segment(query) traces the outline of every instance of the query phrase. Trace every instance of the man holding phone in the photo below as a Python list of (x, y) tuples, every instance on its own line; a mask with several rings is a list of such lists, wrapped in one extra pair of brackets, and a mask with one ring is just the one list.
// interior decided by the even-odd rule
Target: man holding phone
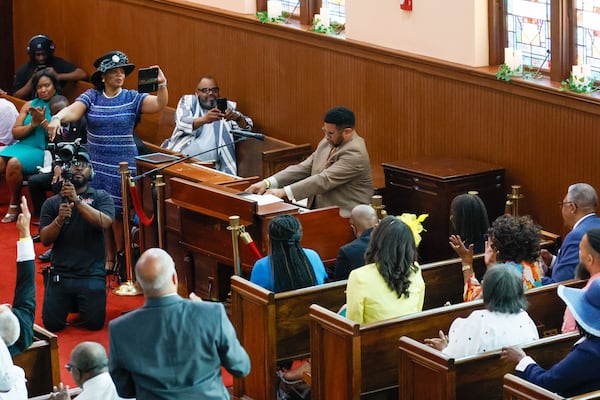
[(162, 147), (188, 155), (198, 155), (197, 158), (203, 161), (215, 161), (215, 169), (234, 175), (238, 174), (231, 130), (251, 130), (253, 125), (252, 119), (236, 110), (236, 103), (220, 97), (220, 89), (216, 80), (210, 76), (204, 76), (197, 82), (195, 94), (185, 95), (179, 101), (175, 117), (176, 127), (171, 137), (162, 143)]

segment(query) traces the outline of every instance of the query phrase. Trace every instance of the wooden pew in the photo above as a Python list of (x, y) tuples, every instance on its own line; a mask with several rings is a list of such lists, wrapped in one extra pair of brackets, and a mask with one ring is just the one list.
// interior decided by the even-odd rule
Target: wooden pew
[[(308, 357), (310, 352), (309, 333), (309, 305), (318, 304), (336, 313), (345, 300), (346, 281), (278, 294), (273, 293), (237, 276), (233, 276), (231, 280), (232, 300), (232, 319), (240, 340), (249, 353), (253, 367), (250, 376), (244, 379), (234, 379), (234, 394), (238, 396), (245, 395), (255, 399), (266, 399), (274, 396), (275, 377), (274, 373), (277, 362), (286, 359)], [(461, 260), (457, 258), (423, 265), (422, 270), (428, 293), (425, 302), (424, 309), (442, 306), (445, 302), (458, 303), (462, 302), (462, 281)], [(483, 256), (476, 256), (476, 263), (483, 263)], [(257, 339), (257, 332), (263, 333)]]
[[(33, 397), (29, 397), (29, 400), (48, 400), (53, 399), (51, 391), (50, 393), (46, 393), (46, 394)], [(76, 398), (82, 391), (82, 389), (78, 387), (74, 387), (76, 388), (69, 388), (69, 394), (71, 398), (72, 399)]]
[[(397, 398), (398, 374), (398, 358), (397, 339), (402, 336), (407, 336), (419, 341), (437, 336), (440, 329), (447, 331), (454, 320), (459, 317), (467, 317), (472, 311), (484, 308), (481, 300), (427, 310), (416, 314), (369, 324), (360, 325), (317, 305), (310, 306), (310, 323), (312, 366), (311, 374), (313, 399), (345, 398), (343, 399)], [(526, 294), (529, 305), (529, 313), (541, 332), (558, 330), (562, 322), (562, 316), (565, 306), (556, 293), (557, 284), (529, 290)], [(586, 281), (569, 281), (568, 286), (583, 287)], [(431, 294), (426, 288), (426, 297)]]
[(60, 375), (60, 367), (58, 351), (58, 336), (40, 326), (34, 324), (34, 340), (31, 346), (23, 352), (13, 357), (14, 364), (24, 369), (27, 382), (28, 392), (29, 396), (35, 396), (44, 394), (52, 391), (53, 386), (58, 385), (61, 380)]
[[(502, 379), (505, 374), (514, 370), (514, 363), (500, 361), (500, 350), (488, 353), (454, 359), (424, 344), (409, 337), (404, 336), (400, 339), (399, 374), (399, 398), (406, 400), (415, 400), (425, 398), (436, 400), (464, 400), (477, 399), (498, 400), (502, 399)], [(541, 365), (550, 366), (559, 361), (567, 355), (576, 341), (580, 338), (579, 333), (575, 332), (544, 338), (521, 347)]]
[(23, 106), (27, 101), (10, 95), (7, 93), (3, 93), (5, 94), (0, 94), (0, 97), (12, 102), (15, 106), (18, 111), (20, 111)]
[(232, 321), (240, 341), (250, 356), (252, 367), (250, 374), (244, 378), (234, 378), (234, 396), (256, 399), (275, 399), (276, 373), (277, 362), (284, 360), (305, 358), (309, 356), (309, 323), (308, 310), (311, 304), (315, 303), (335, 312), (345, 303), (346, 281), (342, 281), (280, 293), (274, 293), (237, 276), (232, 276), (231, 283)]
[[(525, 380), (513, 374), (505, 374), (503, 380), (503, 400), (560, 400), (567, 399), (559, 395)], [(595, 391), (568, 398), (570, 400), (581, 400), (600, 399), (600, 391)]]

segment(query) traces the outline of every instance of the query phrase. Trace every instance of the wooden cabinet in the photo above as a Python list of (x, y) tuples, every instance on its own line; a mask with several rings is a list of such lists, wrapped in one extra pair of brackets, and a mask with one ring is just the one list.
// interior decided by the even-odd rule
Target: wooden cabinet
[(477, 191), (487, 208), (490, 222), (503, 213), (506, 195), (505, 190), (505, 172), (502, 167), (474, 160), (449, 158), (414, 158), (382, 164), (385, 175), (384, 203), (389, 214), (399, 215), (405, 212), (419, 214), (428, 213), (429, 217), (423, 224), (427, 231), (422, 233), (422, 241), (419, 248), (419, 262), (431, 262), (456, 256), (448, 244), (450, 229), (449, 217), (451, 200), (456, 196), (471, 191)]

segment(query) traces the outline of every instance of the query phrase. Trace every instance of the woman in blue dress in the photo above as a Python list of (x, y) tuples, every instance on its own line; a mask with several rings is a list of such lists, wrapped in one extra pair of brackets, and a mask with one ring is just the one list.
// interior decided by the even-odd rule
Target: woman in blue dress
[[(166, 106), (168, 100), (167, 81), (162, 71), (158, 68), (158, 90), (156, 96), (122, 88), (126, 77), (133, 71), (135, 66), (129, 63), (127, 55), (120, 51), (110, 51), (97, 59), (93, 64), (97, 69), (90, 79), (96, 88), (87, 90), (77, 98), (75, 102), (52, 117), (48, 130), (51, 140), (62, 122), (71, 122), (85, 116), (87, 121), (88, 141), (87, 148), (95, 172), (94, 186), (107, 191), (113, 198), (117, 215), (122, 215), (121, 177), (119, 171), (119, 163), (127, 161), (131, 174), (135, 173), (135, 158), (138, 154), (133, 135), (136, 119), (140, 113), (151, 113), (158, 112)], [(113, 225), (114, 247), (108, 241), (107, 268), (112, 268), (108, 264), (114, 261), (115, 252), (121, 252), (124, 248), (122, 218), (115, 218)]]
[(36, 97), (24, 104), (12, 130), (13, 137), (19, 141), (0, 151), (0, 174), (5, 173), (10, 196), (10, 203), (8, 211), (1, 222), (7, 223), (16, 221), (19, 212), (18, 207), (21, 191), (23, 176), (38, 173), (37, 167), (42, 167), (44, 162), (44, 152), (47, 146), (48, 138), (46, 128), (51, 117), (49, 103), (50, 99), (57, 94), (59, 83), (55, 74), (48, 69), (44, 69), (34, 74), (32, 78), (32, 84), (36, 91)]

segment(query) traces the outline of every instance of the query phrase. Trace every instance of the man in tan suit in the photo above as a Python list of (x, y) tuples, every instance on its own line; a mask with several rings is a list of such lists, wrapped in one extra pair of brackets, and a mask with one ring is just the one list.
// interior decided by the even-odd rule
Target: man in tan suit
[(294, 201), (308, 198), (308, 208), (318, 208), (330, 206), (339, 206), (341, 215), (348, 218), (353, 207), (359, 204), (369, 204), (373, 193), (373, 188), (369, 158), (364, 140), (354, 131), (355, 121), (354, 113), (350, 109), (343, 107), (335, 107), (327, 112), (324, 117), (324, 125), (322, 129), (325, 135), (318, 145), (316, 150), (304, 161), (296, 165), (290, 166), (270, 177), (254, 184), (247, 188), (247, 192), (261, 194), (266, 193)]

